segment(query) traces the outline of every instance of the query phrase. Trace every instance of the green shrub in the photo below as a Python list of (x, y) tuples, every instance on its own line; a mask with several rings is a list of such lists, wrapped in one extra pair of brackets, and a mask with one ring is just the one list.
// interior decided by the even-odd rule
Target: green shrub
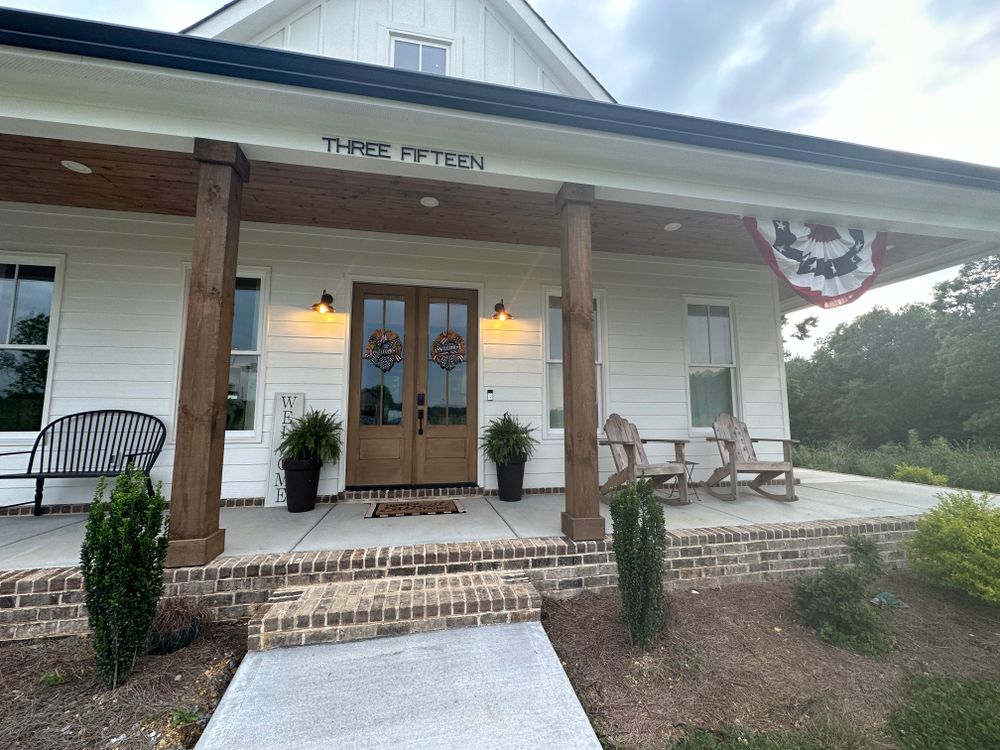
[(649, 482), (644, 480), (637, 483), (629, 483), (614, 493), (611, 502), (611, 513), (613, 525), (613, 542), (618, 571), (618, 583), (626, 626), (633, 645), (645, 647), (662, 628), (664, 621), (664, 604), (662, 583), (665, 546), (665, 531), (662, 505)]
[(890, 727), (904, 750), (984, 750), (988, 748), (1000, 748), (1000, 684), (982, 681), (962, 681), (942, 677), (912, 676), (906, 680), (904, 690), (905, 704), (890, 717)]
[(103, 479), (99, 482), (87, 522), (81, 553), (81, 565), (87, 606), (99, 677), (105, 685), (114, 688), (121, 684), (133, 670), (137, 658), (143, 651), (163, 586), (163, 565), (167, 551), (167, 521), (164, 515), (165, 502), (159, 488), (150, 496), (147, 487), (147, 476), (141, 471), (131, 467), (116, 478), (108, 503), (103, 502), (107, 482)]
[(868, 588), (884, 571), (884, 564), (871, 538), (854, 535), (844, 537), (855, 566), (851, 567), (828, 564), (820, 573), (800, 579), (794, 586), (795, 601), (803, 621), (815, 630), (820, 638), (827, 643), (874, 656), (884, 655), (892, 648), (893, 640), (887, 613), (870, 605)]
[(946, 585), (952, 586), (993, 604), (1000, 604), (1000, 508), (993, 507), (988, 496), (975, 497), (969, 491), (940, 493), (938, 504), (918, 521), (916, 533), (908, 545), (908, 558), (913, 568)]
[(796, 448), (795, 461), (800, 467), (885, 478), (892, 477), (897, 467), (903, 464), (912, 466), (927, 467), (936, 474), (946, 476), (950, 486), (980, 491), (1000, 492), (1000, 448), (964, 443), (953, 443), (939, 437), (925, 443), (912, 431), (906, 444), (889, 443), (874, 449), (862, 448), (848, 442), (836, 441), (814, 445), (801, 445)]
[(902, 481), (937, 486), (946, 486), (948, 482), (948, 477), (940, 474), (936, 474), (929, 468), (902, 463), (896, 466), (894, 471), (890, 478), (897, 481)]

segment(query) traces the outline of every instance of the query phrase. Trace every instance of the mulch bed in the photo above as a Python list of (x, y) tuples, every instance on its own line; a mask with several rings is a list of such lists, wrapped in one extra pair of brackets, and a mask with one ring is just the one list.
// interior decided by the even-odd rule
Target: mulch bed
[(791, 586), (787, 583), (743, 584), (714, 590), (678, 591), (668, 595), (668, 623), (648, 652), (628, 646), (617, 591), (583, 595), (573, 600), (546, 600), (543, 611), (544, 626), (597, 732), (612, 741), (629, 748), (657, 748), (678, 737), (684, 725), (712, 730), (734, 727), (763, 731), (804, 727), (819, 719), (851, 724), (888, 748), (894, 747), (883, 731), (888, 715), (900, 704), (903, 678), (911, 670), (964, 678), (1000, 679), (1000, 611), (957, 592), (935, 588), (908, 572), (895, 572), (879, 583), (879, 590), (889, 590), (910, 606), (893, 612), (897, 647), (881, 662), (827, 645), (797, 621)]
[[(246, 623), (215, 624), (188, 647), (169, 655), (142, 657), (135, 671), (125, 684), (112, 692), (98, 686), (91, 644), (85, 636), (0, 644), (0, 748), (7, 750), (91, 750), (108, 747), (120, 750), (192, 748), (246, 651)], [(42, 684), (42, 677), (57, 671), (64, 683), (50, 687)], [(171, 718), (172, 708), (184, 713)], [(194, 716), (198, 721), (187, 723)]]

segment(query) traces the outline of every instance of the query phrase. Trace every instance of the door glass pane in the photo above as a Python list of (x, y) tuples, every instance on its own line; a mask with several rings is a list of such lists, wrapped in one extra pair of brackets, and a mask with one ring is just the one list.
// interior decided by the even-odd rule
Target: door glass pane
[(466, 425), (468, 398), (467, 388), (468, 376), (467, 364), (468, 318), (468, 307), (465, 302), (440, 300), (430, 302), (428, 312), (428, 344), (429, 348), (427, 370), (428, 391), (427, 396), (429, 425)]
[(232, 355), (230, 368), (227, 398), (227, 430), (253, 430), (255, 422), (255, 400), (257, 389), (258, 355)]
[(432, 46), (422, 46), (422, 55), (421, 68), (422, 72), (440, 75), (446, 75), (446, 51), (444, 48)]
[(733, 413), (732, 392), (732, 368), (691, 367), (689, 371), (691, 397), (692, 427), (710, 427), (720, 413)]
[(34, 344), (43, 345), (47, 343), (53, 291), (55, 270), (53, 266), (31, 266), (23, 265), (18, 268), (13, 317), (10, 338), (10, 344)]
[[(733, 364), (731, 323), (729, 308), (724, 306), (710, 306), (710, 315), (709, 326), (711, 359), (705, 361), (715, 364)], [(704, 360), (694, 360), (700, 363)]]
[(234, 302), (234, 315), (232, 337), (232, 350), (241, 351), (256, 351), (258, 347), (257, 339), (258, 335), (261, 283), (260, 279), (252, 278), (237, 278), (236, 282)]
[(9, 343), (8, 337), (14, 300), (15, 280), (15, 264), (0, 264), (0, 344)]
[(0, 350), (0, 432), (19, 431), (35, 431), (41, 428), (49, 355), (49, 351), (31, 350)]
[(709, 341), (709, 328), (708, 307), (704, 305), (688, 305), (688, 341), (690, 361), (694, 363), (711, 363)]
[(381, 296), (368, 296), (363, 301), (363, 320), (360, 408), (359, 420), (362, 425), (397, 425), (401, 423), (403, 410), (404, 336), (405, 301)]
[(394, 67), (405, 70), (420, 71), (420, 45), (415, 43), (399, 40), (394, 41)]

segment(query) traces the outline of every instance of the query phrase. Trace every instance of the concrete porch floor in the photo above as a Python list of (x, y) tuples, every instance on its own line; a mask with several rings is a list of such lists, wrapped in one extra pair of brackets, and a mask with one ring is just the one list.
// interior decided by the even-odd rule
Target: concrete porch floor
[[(226, 530), (226, 556), (255, 554), (538, 537), (559, 536), (563, 495), (534, 495), (512, 504), (494, 498), (461, 497), (466, 514), (376, 519), (365, 519), (368, 503), (320, 505), (312, 512), (292, 515), (282, 508), (226, 508), (221, 510), (221, 524)], [(800, 469), (799, 502), (787, 504), (768, 500), (743, 487), (736, 502), (719, 501), (701, 488), (690, 506), (665, 506), (666, 527), (670, 529), (725, 527), (762, 523), (787, 523), (881, 516), (903, 516), (919, 514), (932, 507), (941, 488)], [(52, 515), (0, 517), (0, 570), (78, 565), (86, 515)], [(602, 514), (610, 519), (608, 507), (602, 504)]]

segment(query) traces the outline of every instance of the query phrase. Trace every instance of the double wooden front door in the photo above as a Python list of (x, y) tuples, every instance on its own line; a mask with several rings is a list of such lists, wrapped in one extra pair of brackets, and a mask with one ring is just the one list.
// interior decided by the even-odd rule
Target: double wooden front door
[(351, 357), (347, 483), (348, 487), (384, 487), (418, 485), (453, 485), (477, 482), (477, 447), (478, 303), (476, 291), (373, 284), (355, 284), (351, 318)]

